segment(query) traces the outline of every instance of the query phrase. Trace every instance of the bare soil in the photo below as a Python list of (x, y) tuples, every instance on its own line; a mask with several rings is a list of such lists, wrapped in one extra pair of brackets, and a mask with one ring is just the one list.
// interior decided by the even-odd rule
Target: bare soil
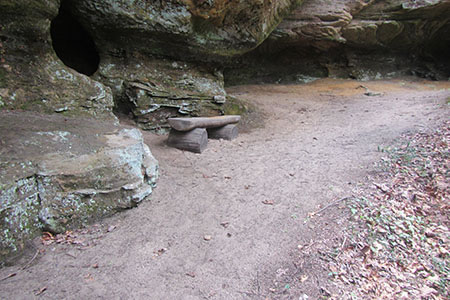
[(138, 207), (121, 213), (100, 223), (69, 234), (44, 246), (39, 238), (35, 242), (37, 257), (33, 252), (16, 265), (0, 269), (0, 298), (5, 299), (203, 299), (298, 299), (308, 294), (310, 300), (326, 295), (330, 286), (326, 271), (319, 262), (320, 254), (304, 250), (312, 245), (342, 243), (340, 232), (348, 223), (344, 205), (338, 204), (328, 207), (325, 214), (312, 220), (307, 216), (330, 203), (352, 195), (353, 188), (364, 182), (366, 177), (375, 171), (374, 164), (382, 155), (379, 149), (394, 142), (403, 133), (429, 130), (449, 117), (450, 82), (433, 82), (410, 79), (365, 82), (326, 79), (303, 85), (284, 85), (240, 86), (227, 89), (230, 94), (256, 105), (262, 112), (252, 114), (252, 118), (264, 118), (264, 127), (244, 131), (234, 142), (209, 140), (208, 149), (199, 155), (166, 147), (166, 137), (144, 132), (146, 142), (160, 163), (161, 175), (153, 195)]

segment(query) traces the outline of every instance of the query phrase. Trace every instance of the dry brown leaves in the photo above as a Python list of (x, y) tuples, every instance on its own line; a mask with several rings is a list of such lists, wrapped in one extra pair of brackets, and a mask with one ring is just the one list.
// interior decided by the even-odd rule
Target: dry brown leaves
[(45, 246), (55, 245), (59, 245), (64, 246), (61, 248), (68, 248), (65, 246), (71, 246), (81, 250), (87, 249), (92, 247), (97, 244), (98, 240), (102, 239), (105, 235), (117, 229), (117, 225), (97, 224), (93, 224), (82, 229), (69, 230), (63, 233), (58, 234), (54, 234), (49, 232), (43, 232), (41, 236), (41, 243)]
[(41, 240), (42, 244), (48, 246), (52, 244), (68, 244), (75, 245), (86, 246), (84, 239), (83, 239), (77, 234), (72, 231), (66, 231), (65, 233), (54, 235), (52, 233), (48, 232), (44, 232), (41, 237)]
[(358, 221), (359, 227), (346, 230), (347, 241), (335, 248), (335, 254), (329, 262), (330, 277), (345, 290), (340, 299), (450, 299), (450, 279), (449, 232), (450, 160), (449, 144), (450, 140), (450, 122), (446, 122), (439, 130), (432, 134), (418, 134), (407, 137), (408, 144), (392, 150), (387, 150), (388, 157), (384, 159), (385, 172), (377, 178), (369, 194), (366, 188), (359, 191), (360, 196), (349, 204), (353, 218)]

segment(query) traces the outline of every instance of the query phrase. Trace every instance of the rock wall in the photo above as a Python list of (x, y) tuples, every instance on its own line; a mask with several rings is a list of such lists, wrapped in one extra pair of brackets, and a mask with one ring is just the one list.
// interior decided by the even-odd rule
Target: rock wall
[(90, 114), (99, 117), (111, 117), (111, 109), (132, 115), (140, 127), (147, 129), (165, 128), (167, 117), (183, 116), (218, 115), (223, 113), (223, 103), (226, 99), (224, 77), (229, 85), (253, 82), (307, 81), (326, 76), (362, 79), (390, 77), (412, 74), (433, 79), (448, 79), (450, 72), (448, 51), (450, 47), (450, 5), (448, 1), (375, 0), (290, 0), (274, 1), (176, 0), (164, 1), (130, 0), (114, 1), (76, 0), (22, 0), (18, 1), (2, 0), (0, 4), (1, 44), (2, 61), (0, 71), (0, 106), (9, 109), (20, 109), (71, 114)]
[(84, 0), (65, 0), (63, 5), (80, 20), (92, 34), (101, 52), (129, 52), (137, 49), (141, 52), (154, 55), (167, 56), (184, 60), (207, 61), (233, 55), (244, 53), (260, 44), (281, 21), (283, 17), (302, 1), (287, 0), (271, 1), (250, 0), (246, 1), (234, 0), (172, 0), (164, 1), (130, 0), (117, 1), (111, 0), (100, 1)]
[(443, 54), (450, 52), (450, 1), (412, 1), (392, 0), (380, 1), (342, 0), (338, 1), (316, 0), (306, 0), (303, 5), (294, 10), (274, 31), (264, 43), (254, 51), (240, 58), (224, 73), (230, 84), (246, 81), (297, 81), (302, 82), (325, 76), (362, 79), (371, 79), (391, 77), (402, 75), (416, 75), (433, 79), (446, 79), (450, 77), (450, 56)]
[(1, 0), (0, 5), (0, 55), (0, 109), (16, 109), (36, 111), (51, 113), (55, 112), (67, 115), (88, 115), (100, 118), (114, 119), (112, 112), (114, 104), (110, 88), (66, 66), (57, 57), (52, 46), (50, 36), (50, 21), (58, 14), (59, 0)]
[(73, 16), (82, 23), (92, 36), (99, 51), (100, 61), (99, 70), (93, 77), (113, 89), (117, 109), (132, 115), (140, 127), (146, 129), (156, 129), (167, 127), (167, 118), (181, 116), (209, 116), (222, 114), (226, 96), (222, 72), (224, 59), (234, 55), (244, 53), (258, 46), (281, 21), (283, 16), (302, 1), (285, 0), (279, 1), (216, 1), (191, 0), (177, 1), (95, 1), (87, 0), (77, 1), (67, 0), (62, 2), (61, 11)]

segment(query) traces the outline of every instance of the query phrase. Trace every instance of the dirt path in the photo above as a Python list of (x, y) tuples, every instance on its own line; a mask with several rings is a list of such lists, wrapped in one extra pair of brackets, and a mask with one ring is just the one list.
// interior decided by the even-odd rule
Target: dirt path
[[(265, 111), (266, 127), (242, 134), (234, 142), (210, 141), (207, 150), (200, 155), (184, 152), (164, 146), (165, 137), (146, 133), (145, 137), (161, 167), (161, 176), (152, 198), (135, 209), (124, 212), (78, 234), (76, 239), (84, 240), (84, 245), (54, 244), (40, 247), (46, 251), (25, 270), (19, 270), (18, 266), (0, 269), (0, 279), (12, 273), (18, 274), (0, 282), (0, 299), (31, 299), (45, 287), (39, 297), (47, 299), (264, 299), (263, 295), (273, 298), (297, 299), (303, 290), (292, 290), (282, 295), (271, 294), (269, 289), (277, 287), (277, 280), (283, 273), (298, 245), (307, 243), (327, 233), (304, 222), (308, 213), (332, 201), (350, 195), (352, 188), (372, 170), (372, 164), (380, 158), (379, 146), (391, 144), (402, 132), (424, 130), (448, 117), (450, 82), (395, 81), (361, 82), (327, 79), (304, 85), (285, 86), (277, 85), (233, 87), (229, 89), (229, 93), (257, 104)], [(315, 281), (306, 289), (318, 288), (326, 276), (316, 275)], [(330, 218), (324, 221), (337, 228), (343, 225)], [(368, 90), (382, 95), (370, 96), (363, 95)]]

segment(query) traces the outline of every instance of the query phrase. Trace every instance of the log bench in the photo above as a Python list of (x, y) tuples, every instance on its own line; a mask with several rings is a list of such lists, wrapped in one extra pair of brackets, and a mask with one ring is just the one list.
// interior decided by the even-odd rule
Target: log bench
[(169, 125), (172, 127), (167, 141), (168, 145), (179, 149), (193, 152), (200, 153), (207, 147), (208, 138), (231, 140), (238, 136), (238, 129), (236, 124), (240, 121), (240, 115), (224, 115), (226, 116), (208, 117), (178, 118), (168, 118)]

